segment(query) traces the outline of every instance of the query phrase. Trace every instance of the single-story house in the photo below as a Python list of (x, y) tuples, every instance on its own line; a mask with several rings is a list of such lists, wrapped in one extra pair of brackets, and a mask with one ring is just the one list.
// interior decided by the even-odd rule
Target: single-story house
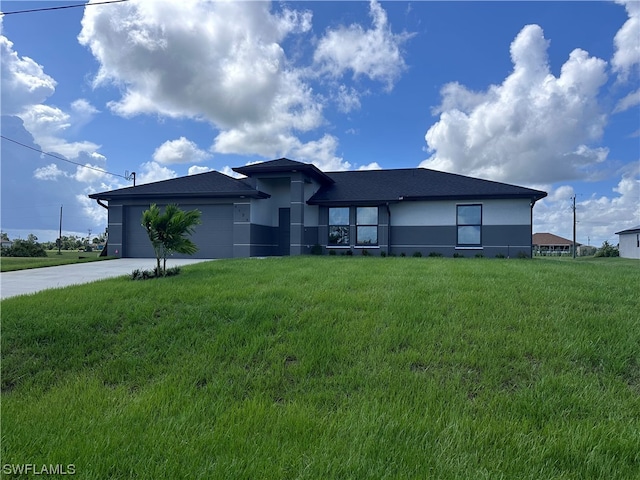
[(433, 252), (448, 256), (458, 253), (467, 256), (481, 254), (488, 257), (524, 254), (530, 257), (532, 250), (532, 210), (536, 201), (546, 196), (547, 192), (422, 168), (359, 171), (323, 172), (313, 165), (282, 158), (232, 169), (246, 178), (237, 179), (215, 171), (89, 195), (108, 210), (108, 255), (127, 257), (153, 257), (153, 251), (146, 233), (140, 223), (142, 212), (154, 203), (161, 207), (173, 203), (185, 210), (200, 209), (202, 222), (191, 237), (199, 248), (196, 257), (211, 258), (294, 255), (307, 254), (314, 250), (358, 253), (409, 255), (419, 252), (425, 256)]
[(636, 259), (640, 259), (640, 225), (627, 229), (615, 233), (619, 236), (619, 249), (620, 257)]
[[(572, 253), (573, 241), (550, 233), (535, 233), (533, 236), (533, 249), (535, 255), (549, 256), (554, 255), (568, 255)], [(576, 243), (577, 248), (582, 244)]]

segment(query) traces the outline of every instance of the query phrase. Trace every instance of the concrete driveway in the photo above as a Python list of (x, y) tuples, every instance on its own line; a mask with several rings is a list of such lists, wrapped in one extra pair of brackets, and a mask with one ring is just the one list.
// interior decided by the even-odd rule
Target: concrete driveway
[[(142, 259), (138, 258), (124, 258), (92, 262), (40, 268), (0, 273), (0, 298), (4, 299), (20, 295), (35, 293), (47, 289), (64, 287), (72, 285), (87, 283), (108, 278), (129, 275), (134, 269), (151, 270), (155, 267), (155, 258)], [(179, 266), (208, 261), (207, 259), (167, 259), (167, 267)]]

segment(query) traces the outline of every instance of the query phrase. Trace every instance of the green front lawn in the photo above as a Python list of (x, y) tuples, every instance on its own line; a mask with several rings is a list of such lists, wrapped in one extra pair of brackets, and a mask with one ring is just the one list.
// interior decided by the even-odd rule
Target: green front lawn
[(45, 267), (78, 263), (82, 263), (109, 259), (115, 257), (99, 257), (99, 251), (88, 252), (70, 251), (61, 251), (60, 256), (57, 251), (47, 251), (47, 257), (1, 257), (0, 262), (1, 272)]
[(133, 282), (124, 277), (2, 301), (2, 464), (73, 464), (78, 479), (172, 478), (433, 479), (640, 479), (640, 273), (638, 262), (465, 259), (334, 257), (325, 256), (214, 261), (185, 267), (177, 277)]

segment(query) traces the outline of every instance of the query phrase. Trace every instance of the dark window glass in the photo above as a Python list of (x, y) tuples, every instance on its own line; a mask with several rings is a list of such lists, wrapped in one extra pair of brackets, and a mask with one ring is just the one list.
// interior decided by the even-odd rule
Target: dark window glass
[(356, 210), (356, 241), (357, 245), (378, 245), (378, 207), (358, 207)]
[(472, 246), (481, 245), (482, 215), (482, 205), (457, 205), (457, 244), (461, 246)]

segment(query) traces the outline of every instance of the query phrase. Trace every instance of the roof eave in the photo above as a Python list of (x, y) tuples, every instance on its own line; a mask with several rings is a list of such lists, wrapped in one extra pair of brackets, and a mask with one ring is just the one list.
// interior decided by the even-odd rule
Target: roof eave
[(356, 200), (314, 200), (313, 197), (306, 202), (310, 205), (337, 206), (379, 205), (390, 203), (398, 203), (406, 201), (431, 201), (454, 200), (478, 200), (501, 199), (507, 200), (510, 199), (529, 199), (534, 203), (547, 195), (545, 191), (538, 194), (512, 194), (470, 195), (447, 195), (415, 196), (402, 196), (394, 198), (369, 200), (364, 199)]
[(218, 192), (202, 193), (203, 192), (194, 193), (132, 193), (113, 195), (109, 195), (109, 192), (90, 194), (89, 198), (97, 200), (104, 200), (108, 201), (113, 200), (127, 199), (166, 198), (247, 198), (264, 199), (269, 198), (272, 196), (264, 192), (254, 190), (243, 192)]
[(332, 184), (336, 182), (329, 176), (320, 170), (312, 164), (301, 164), (301, 166), (290, 167), (266, 166), (261, 166), (258, 164), (241, 167), (236, 167), (231, 169), (235, 172), (249, 177), (253, 177), (260, 174), (281, 173), (289, 173), (299, 171), (303, 172), (319, 181), (322, 184)]

